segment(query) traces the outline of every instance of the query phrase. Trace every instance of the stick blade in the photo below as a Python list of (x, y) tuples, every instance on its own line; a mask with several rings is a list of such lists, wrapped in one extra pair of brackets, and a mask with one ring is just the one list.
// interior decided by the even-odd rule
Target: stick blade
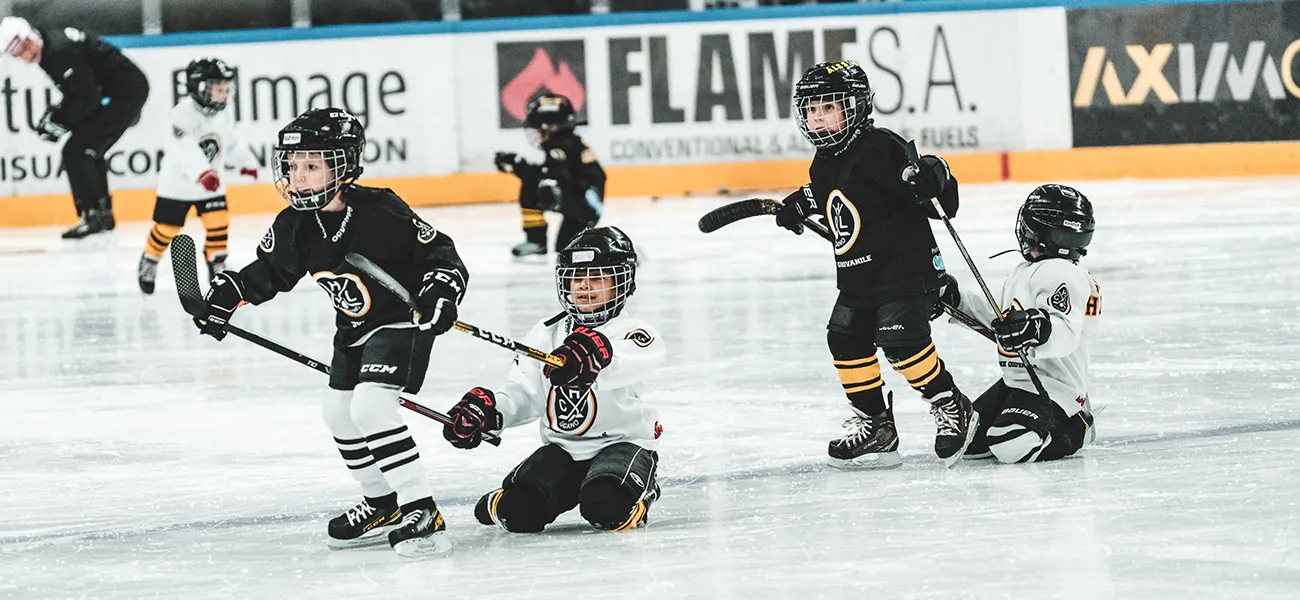
[(737, 221), (761, 215), (775, 215), (781, 208), (781, 203), (775, 200), (763, 198), (752, 198), (728, 204), (710, 211), (701, 217), (698, 223), (699, 230), (704, 233), (710, 233)]
[(202, 309), (202, 292), (199, 282), (196, 261), (196, 248), (194, 240), (186, 234), (180, 234), (173, 239), (170, 248), (172, 260), (172, 267), (177, 293), (183, 308), (189, 315), (195, 315)]

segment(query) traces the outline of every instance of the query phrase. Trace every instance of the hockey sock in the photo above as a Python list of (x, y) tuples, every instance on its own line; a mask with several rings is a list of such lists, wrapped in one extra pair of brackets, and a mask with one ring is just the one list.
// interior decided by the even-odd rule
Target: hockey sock
[(353, 421), (351, 415), (351, 400), (353, 395), (351, 391), (330, 390), (322, 404), (322, 415), (333, 436), (335, 443), (351, 474), (360, 483), (364, 497), (375, 499), (392, 496), (392, 505), (396, 505), (396, 497), (393, 490), (378, 467), (375, 459), (366, 443), (364, 437)]
[(353, 393), (351, 415), (359, 430), (363, 435), (377, 466), (390, 486), (397, 492), (400, 505), (406, 505), (417, 500), (431, 497), (423, 472), (416, 444), (398, 414), (398, 400), (401, 390), (398, 386), (373, 382), (361, 382)]
[(828, 332), (828, 345), (831, 351), (834, 365), (846, 395), (853, 406), (867, 415), (878, 415), (886, 411), (880, 367), (876, 354), (876, 347), (868, 342), (864, 342), (859, 338), (834, 332)]
[(227, 210), (215, 210), (200, 215), (200, 219), (206, 230), (205, 256), (209, 263), (219, 258), (223, 261), (227, 253), (228, 239), (229, 214)]
[(521, 211), (523, 229), (527, 240), (540, 245), (545, 245), (547, 224), (542, 211), (537, 209), (522, 208)]
[(886, 348), (886, 355), (895, 371), (904, 376), (912, 387), (923, 395), (927, 400), (931, 400), (946, 392), (951, 392), (954, 387), (952, 379), (943, 362), (938, 356), (933, 342), (929, 342), (920, 348), (910, 347)]
[(174, 225), (159, 223), (154, 223), (147, 238), (144, 254), (152, 258), (157, 259), (161, 258), (162, 254), (170, 244), (175, 235), (181, 231), (182, 227)]

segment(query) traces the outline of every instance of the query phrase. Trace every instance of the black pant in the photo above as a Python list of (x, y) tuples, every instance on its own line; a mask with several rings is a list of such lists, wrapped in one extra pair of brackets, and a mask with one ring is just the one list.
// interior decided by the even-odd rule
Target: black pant
[[(1087, 426), (1081, 416), (1068, 417), (1063, 409), (1053, 401), (1038, 394), (1007, 386), (1003, 380), (999, 380), (974, 402), (974, 409), (980, 414), (980, 423), (967, 454), (981, 454), (990, 450), (1005, 462), (1037, 462), (1055, 460), (1072, 455), (1082, 447)], [(1007, 448), (1018, 448), (1013, 452), (1004, 452), (992, 447), (1000, 444)]]
[(378, 329), (360, 346), (336, 348), (330, 367), (330, 388), (338, 390), (352, 390), (361, 382), (374, 382), (401, 386), (409, 393), (418, 393), (424, 380), (428, 367), (431, 350), (435, 336), (429, 332), (412, 327), (399, 329)]
[(497, 505), (497, 513), (505, 527), (512, 532), (540, 532), (561, 514), (580, 506), (583, 517), (597, 529), (614, 530), (626, 521), (637, 503), (647, 491), (654, 488), (658, 462), (657, 453), (631, 443), (621, 442), (604, 448), (591, 460), (576, 461), (560, 446), (552, 444), (542, 446), (513, 470), (502, 482), (503, 493)]
[[(569, 242), (584, 230), (596, 225), (603, 211), (603, 198), (593, 204), (584, 193), (577, 193), (567, 189), (562, 181), (556, 186), (539, 186), (540, 180), (530, 177), (521, 178), (519, 201), (521, 209), (541, 211), (560, 212), (563, 217), (557, 236), (556, 251), (565, 248)], [(530, 227), (526, 222), (524, 230), (527, 240), (544, 247), (546, 243), (547, 227), (543, 221), (541, 225)]]
[(124, 71), (112, 90), (104, 91), (110, 103), (97, 109), (88, 117), (71, 128), (71, 134), (63, 148), (62, 157), (76, 208), (79, 215), (87, 208), (111, 208), (111, 199), (107, 180), (108, 172), (106, 155), (126, 130), (138, 122), (142, 108), (149, 94), (149, 85), (143, 74), (132, 65), (131, 71)]

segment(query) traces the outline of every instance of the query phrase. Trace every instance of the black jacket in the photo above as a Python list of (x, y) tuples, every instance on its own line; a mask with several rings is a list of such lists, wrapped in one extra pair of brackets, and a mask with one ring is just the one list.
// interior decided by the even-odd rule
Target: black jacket
[(352, 346), (383, 325), (404, 325), (412, 322), (412, 311), (397, 296), (343, 262), (346, 253), (354, 252), (372, 261), (404, 285), (413, 297), (417, 293), (427, 273), (443, 271), (459, 283), (462, 299), (469, 275), (456, 250), (452, 239), (424, 222), (400, 197), (390, 190), (351, 185), (344, 188), (343, 197), (348, 207), (342, 212), (299, 211), (289, 207), (281, 211), (259, 245), (256, 260), (234, 275), (245, 300), (256, 306), (292, 288), (307, 273), (329, 294), (337, 312), (335, 346)]
[(83, 32), (75, 28), (38, 29), (44, 43), (40, 65), (63, 95), (63, 99), (59, 107), (51, 116), (51, 120), (72, 129), (88, 119), (93, 112), (100, 107), (104, 96), (122, 101), (142, 103), (148, 92), (147, 79), (137, 66), (116, 48), (94, 35)]
[[(932, 207), (927, 211), (920, 207), (900, 176), (908, 164), (904, 140), (893, 131), (868, 126), (853, 144), (839, 155), (818, 151), (809, 170), (813, 195), (813, 208), (827, 218), (827, 225), (836, 236), (835, 249), (838, 287), (843, 304), (866, 308), (901, 298), (928, 293), (938, 289), (943, 263), (927, 217), (938, 218)], [(950, 217), (955, 216), (958, 206), (958, 187), (955, 179), (950, 178), (940, 201)]]
[(580, 136), (570, 130), (562, 130), (550, 136), (541, 146), (546, 156), (543, 165), (530, 165), (526, 172), (520, 172), (521, 177), (547, 178), (556, 180), (565, 198), (583, 198), (589, 190), (593, 190), (604, 201), (606, 176), (594, 153)]

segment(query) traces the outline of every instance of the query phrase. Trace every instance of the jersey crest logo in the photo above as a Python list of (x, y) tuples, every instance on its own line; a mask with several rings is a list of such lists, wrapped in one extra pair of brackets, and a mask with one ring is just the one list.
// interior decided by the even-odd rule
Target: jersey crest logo
[(208, 162), (212, 164), (221, 152), (221, 143), (219, 137), (214, 134), (209, 134), (201, 138), (198, 143)]
[(845, 196), (840, 190), (836, 189), (830, 193), (826, 208), (826, 217), (831, 229), (835, 236), (834, 249), (837, 256), (842, 255), (850, 251), (854, 245), (861, 229), (861, 220), (858, 210)]
[(640, 328), (627, 332), (624, 339), (631, 340), (638, 346), (644, 348), (650, 346), (654, 341), (654, 337), (645, 330)]
[(1056, 290), (1049, 299), (1049, 305), (1064, 314), (1069, 314), (1071, 309), (1071, 303), (1068, 289), (1065, 283), (1062, 283)]
[(358, 318), (364, 316), (371, 306), (371, 298), (367, 288), (358, 276), (350, 273), (337, 274), (327, 271), (312, 274), (313, 279), (329, 294), (336, 309), (351, 318)]
[(549, 156), (553, 159), (557, 161), (565, 161), (567, 157), (567, 153), (563, 149), (559, 148), (554, 148), (549, 151)]
[(417, 230), (417, 241), (423, 244), (427, 244), (434, 240), (438, 233), (432, 226), (426, 223), (416, 216), (412, 220)]
[(558, 432), (576, 436), (581, 436), (589, 430), (594, 422), (597, 414), (597, 400), (589, 387), (565, 387), (552, 387), (547, 401), (547, 415), (549, 428)]
[(275, 244), (275, 238), (274, 227), (272, 226), (265, 233), (259, 244), (259, 250), (265, 253), (270, 253), (274, 250)]

